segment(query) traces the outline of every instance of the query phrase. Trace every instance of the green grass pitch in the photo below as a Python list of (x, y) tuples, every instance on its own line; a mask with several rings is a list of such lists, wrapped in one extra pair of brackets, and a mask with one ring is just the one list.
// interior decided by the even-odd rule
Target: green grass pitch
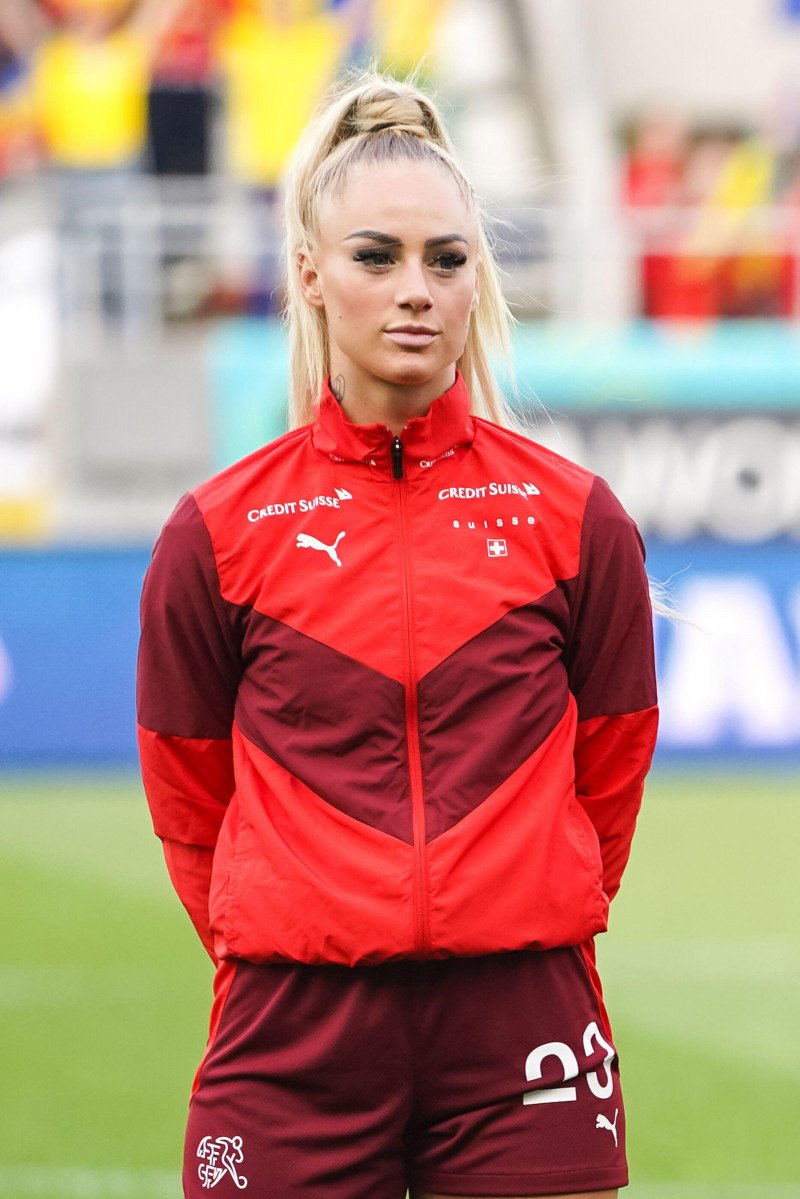
[[(139, 785), (131, 775), (39, 774), (0, 777), (2, 957), (0, 961), (0, 1197), (7, 1199), (175, 1199), (189, 1085), (204, 1048), (212, 969), (169, 885)], [(797, 776), (662, 774), (651, 779), (624, 886), (612, 908), (611, 931), (598, 943), (598, 956), (621, 1063), (627, 1110), (633, 1199), (800, 1199), (800, 933), (799, 910), (800, 780)]]

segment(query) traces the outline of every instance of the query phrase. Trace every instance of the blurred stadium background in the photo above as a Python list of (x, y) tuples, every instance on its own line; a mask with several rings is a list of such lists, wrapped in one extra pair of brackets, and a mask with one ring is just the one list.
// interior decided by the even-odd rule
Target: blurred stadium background
[(185, 489), (283, 430), (285, 365), (280, 312), (280, 233), (276, 197), (286, 157), (315, 97), (341, 65), (371, 57), (398, 74), (418, 65), (440, 93), (473, 180), (490, 205), (518, 328), (514, 368), (533, 435), (606, 476), (640, 524), (652, 577), (667, 585), (686, 622), (656, 622), (663, 732), (630, 867), (600, 954), (627, 1090), (633, 1199), (789, 1199), (800, 1195), (800, 951), (797, 854), (800, 806), (800, 2), (790, 0), (200, 0), (0, 0), (0, 900), (5, 915), (0, 977), (0, 1195), (9, 1199), (157, 1199), (175, 1197), (188, 1087), (203, 1048), (211, 969), (169, 887), (134, 769), (133, 682), (139, 588), (157, 530)]

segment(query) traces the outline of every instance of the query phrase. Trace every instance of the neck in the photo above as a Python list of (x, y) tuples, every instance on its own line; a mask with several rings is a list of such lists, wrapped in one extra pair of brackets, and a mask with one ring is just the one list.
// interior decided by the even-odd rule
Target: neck
[(356, 424), (384, 424), (396, 435), (400, 435), (409, 420), (426, 414), (432, 403), (455, 383), (456, 369), (454, 365), (450, 365), (432, 379), (423, 383), (410, 385), (396, 384), (348, 369), (331, 369), (331, 389), (339, 401), (348, 420)]

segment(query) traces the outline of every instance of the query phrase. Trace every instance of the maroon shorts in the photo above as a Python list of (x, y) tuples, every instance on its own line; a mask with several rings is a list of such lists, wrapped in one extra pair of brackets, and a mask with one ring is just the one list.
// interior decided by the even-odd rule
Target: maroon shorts
[(403, 1199), (407, 1187), (457, 1195), (528, 1196), (598, 1190), (626, 1185), (624, 1117), (616, 1060), (594, 974), (580, 948), (568, 947), (542, 952), (514, 952), (474, 958), (398, 962), (362, 967), (237, 963), (190, 1105), (184, 1165), (185, 1197), (197, 1199), (211, 1190), (221, 1199), (242, 1191), (266, 1199)]

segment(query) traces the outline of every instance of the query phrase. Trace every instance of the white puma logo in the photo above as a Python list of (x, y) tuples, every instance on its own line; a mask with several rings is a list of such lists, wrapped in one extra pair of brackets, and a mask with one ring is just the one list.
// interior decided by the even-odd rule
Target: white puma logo
[(613, 1125), (603, 1114), (598, 1114), (596, 1118), (596, 1129), (605, 1129), (611, 1132), (614, 1138), (615, 1147), (619, 1146), (616, 1126), (619, 1108), (615, 1110)]
[(336, 548), (339, 542), (345, 535), (345, 531), (341, 531), (338, 535), (333, 545), (327, 545), (311, 535), (304, 533), (297, 534), (296, 548), (311, 548), (326, 552), (334, 563), (340, 568), (342, 564), (336, 552)]

